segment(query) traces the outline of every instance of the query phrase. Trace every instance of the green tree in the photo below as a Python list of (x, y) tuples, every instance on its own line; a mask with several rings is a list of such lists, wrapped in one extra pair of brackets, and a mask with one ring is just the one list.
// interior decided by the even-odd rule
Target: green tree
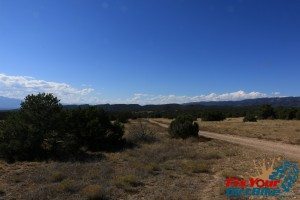
[(68, 155), (76, 152), (75, 146), (71, 143), (70, 136), (63, 131), (64, 124), (64, 120), (62, 117), (62, 107), (58, 99), (51, 94), (41, 93), (43, 94), (31, 95), (27, 96), (21, 104), (20, 111), (13, 114), (4, 122), (2, 132), (1, 130), (0, 145), (0, 155), (10, 161), (17, 160), (37, 160), (51, 158), (60, 159)]
[(291, 120), (296, 118), (296, 116), (297, 110), (294, 108), (290, 108), (280, 107), (275, 109), (276, 117), (278, 119)]
[(224, 114), (222, 112), (218, 111), (207, 111), (203, 113), (201, 117), (202, 121), (222, 121), (226, 118)]
[(259, 110), (258, 115), (260, 119), (274, 119), (275, 117), (275, 113), (273, 107), (270, 105), (265, 105), (261, 106)]

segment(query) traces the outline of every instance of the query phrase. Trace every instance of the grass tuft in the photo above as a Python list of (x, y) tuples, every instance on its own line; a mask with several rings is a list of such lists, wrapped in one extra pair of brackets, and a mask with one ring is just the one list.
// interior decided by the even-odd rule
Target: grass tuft
[(75, 181), (68, 179), (63, 180), (62, 182), (60, 182), (58, 186), (59, 190), (66, 192), (73, 193), (75, 193), (78, 189), (77, 185), (76, 185)]
[(127, 175), (125, 176), (117, 177), (115, 181), (115, 185), (119, 188), (129, 191), (133, 188), (139, 187), (145, 185), (134, 175)]
[(93, 185), (89, 185), (85, 187), (81, 190), (82, 195), (87, 197), (90, 200), (104, 200), (108, 199), (103, 189), (100, 185), (95, 184)]

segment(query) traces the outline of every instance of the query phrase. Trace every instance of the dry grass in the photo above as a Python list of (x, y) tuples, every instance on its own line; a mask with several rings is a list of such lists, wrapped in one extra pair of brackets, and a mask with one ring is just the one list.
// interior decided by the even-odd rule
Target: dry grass
[(64, 192), (75, 193), (78, 189), (78, 187), (75, 181), (70, 179), (67, 179), (63, 180), (63, 181), (59, 183), (58, 188), (60, 190)]
[(131, 175), (126, 175), (118, 177), (115, 178), (114, 182), (117, 187), (125, 191), (126, 192), (133, 193), (138, 192), (138, 187), (142, 187), (145, 184), (138, 179), (140, 178), (135, 175), (129, 174)]
[(63, 173), (59, 172), (54, 172), (51, 177), (51, 180), (54, 182), (59, 182), (63, 181), (66, 177)]
[[(6, 199), (117, 199), (224, 199), (224, 184), (225, 176), (231, 175), (240, 176), (250, 173), (254, 173), (253, 169), (253, 160), (266, 158), (267, 155), (252, 149), (233, 145), (223, 142), (214, 140), (202, 142), (201, 140), (193, 139), (182, 140), (168, 138), (166, 129), (152, 124), (146, 126), (156, 133), (159, 140), (152, 143), (141, 143), (137, 147), (120, 152), (110, 153), (106, 153), (101, 159), (97, 159), (86, 162), (21, 162), (12, 164), (8, 164), (0, 161), (0, 200), (4, 195)], [(130, 128), (139, 123), (135, 121), (131, 121), (126, 127), (126, 138), (130, 133)]]
[(149, 143), (153, 143), (159, 140), (159, 139), (156, 133), (157, 131), (155, 130), (151, 124), (147, 123), (147, 121), (140, 119), (139, 119), (135, 121), (132, 121), (130, 126), (127, 127), (126, 138), (127, 141), (136, 144)]
[(260, 120), (257, 122), (248, 122), (244, 123), (241, 118), (230, 118), (226, 120), (221, 122), (205, 122), (199, 121), (200, 129), (203, 130), (220, 133), (225, 134), (230, 134), (256, 138), (277, 141), (281, 141), (287, 143), (296, 144), (300, 144), (300, 120)]
[(101, 186), (97, 184), (92, 184), (94, 185), (89, 185), (82, 189), (81, 193), (82, 195), (87, 197), (90, 200), (103, 200), (108, 199), (105, 192)]

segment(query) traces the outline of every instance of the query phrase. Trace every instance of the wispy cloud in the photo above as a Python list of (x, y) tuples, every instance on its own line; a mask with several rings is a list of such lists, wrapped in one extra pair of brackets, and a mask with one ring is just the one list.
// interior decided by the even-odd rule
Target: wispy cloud
[(214, 93), (203, 95), (189, 96), (167, 95), (159, 95), (139, 93), (135, 94), (131, 97), (126, 99), (106, 100), (100, 97), (99, 93), (90, 86), (82, 84), (82, 88), (77, 88), (65, 83), (54, 82), (36, 79), (32, 77), (24, 76), (11, 76), (0, 73), (0, 96), (12, 98), (22, 99), (29, 94), (35, 94), (41, 92), (52, 93), (60, 99), (62, 103), (69, 104), (91, 104), (114, 103), (143, 104), (141, 105), (150, 104), (182, 103), (208, 101), (234, 101), (246, 99), (250, 99), (279, 96), (280, 92), (275, 92), (269, 95), (264, 93), (254, 91), (248, 93), (242, 90), (235, 92), (219, 94)]
[(157, 104), (178, 103), (198, 102), (205, 101), (234, 101), (248, 99), (253, 99), (257, 98), (270, 97), (278, 96), (281, 94), (277, 92), (270, 95), (264, 93), (258, 92), (253, 91), (248, 93), (244, 91), (240, 90), (240, 91), (228, 93), (219, 94), (213, 93), (205, 95), (189, 96), (166, 95), (162, 95), (140, 94), (134, 94), (132, 98), (127, 99), (127, 103), (149, 104)]
[(51, 82), (43, 80), (39, 80), (32, 77), (24, 76), (9, 76), (4, 74), (0, 74), (0, 96), (22, 99), (29, 94), (35, 94), (40, 92), (51, 93), (55, 94), (57, 97), (61, 99), (62, 103), (95, 103), (100, 102), (100, 98), (94, 95), (94, 89), (90, 87), (82, 88), (75, 88), (70, 85), (65, 83)]

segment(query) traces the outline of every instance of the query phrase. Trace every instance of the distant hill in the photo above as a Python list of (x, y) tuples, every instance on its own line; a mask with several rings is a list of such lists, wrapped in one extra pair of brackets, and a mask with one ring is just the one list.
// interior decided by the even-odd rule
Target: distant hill
[(0, 95), (0, 110), (5, 110), (16, 109), (20, 107), (21, 100), (17, 99), (9, 98), (5, 97), (1, 97)]
[[(275, 107), (283, 106), (284, 107), (296, 107), (300, 108), (300, 97), (277, 97), (275, 98), (266, 98), (250, 99), (238, 101), (221, 101), (199, 102), (194, 102), (183, 104), (175, 104), (153, 105), (146, 105), (142, 106), (137, 104), (107, 104), (97, 105), (97, 106), (109, 111), (145, 111), (150, 110), (148, 111), (163, 110), (175, 110), (187, 108), (191, 109), (195, 108), (214, 107), (238, 107), (253, 106), (257, 106), (265, 104), (269, 104)], [(20, 107), (21, 100), (3, 97), (0, 97), (0, 110), (5, 110), (16, 109)], [(65, 105), (65, 107), (70, 109), (75, 108), (80, 106), (85, 107), (90, 106), (87, 104), (82, 105)]]
[[(183, 104), (174, 104), (152, 105), (146, 105), (142, 106), (137, 104), (108, 104), (96, 105), (104, 110), (111, 111), (146, 111), (173, 110), (186, 109), (184, 108), (192, 109), (210, 107), (244, 107), (257, 106), (266, 104), (270, 104), (274, 107), (280, 107), (278, 106), (287, 107), (300, 107), (300, 97), (278, 97), (274, 98), (266, 98), (250, 99), (238, 101), (221, 101), (199, 102), (195, 102)], [(70, 105), (66, 108), (71, 108), (78, 107), (78, 105)], [(89, 105), (80, 105), (84, 107)]]
[(238, 101), (220, 101), (200, 102), (195, 102), (184, 104), (185, 105), (193, 105), (212, 106), (229, 106), (233, 107), (244, 106), (256, 106), (265, 104), (269, 104), (275, 107), (283, 106), (284, 107), (300, 107), (300, 97), (277, 97), (275, 98), (263, 98), (253, 99), (249, 99)]

